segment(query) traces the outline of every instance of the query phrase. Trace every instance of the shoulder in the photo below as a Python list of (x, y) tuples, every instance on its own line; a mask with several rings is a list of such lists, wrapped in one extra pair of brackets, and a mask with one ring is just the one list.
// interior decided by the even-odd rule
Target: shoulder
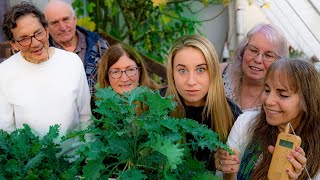
[(241, 109), (234, 101), (227, 97), (228, 98), (226, 98), (231, 111), (232, 111), (234, 118), (235, 121), (241, 113), (242, 115), (242, 111)]
[(221, 63), (219, 64), (220, 68), (221, 75), (222, 74), (224, 74), (227, 67), (228, 67), (229, 63), (225, 62), (226, 63)]
[(79, 56), (76, 54), (75, 53), (66, 51), (58, 48), (54, 48), (54, 54), (53, 58), (54, 58), (60, 62), (60, 63), (69, 64), (77, 64), (81, 65), (83, 64)]
[(255, 122), (257, 117), (259, 113), (256, 111), (251, 111), (249, 112), (245, 112), (238, 117), (233, 126), (228, 137), (227, 143), (229, 146), (234, 148), (238, 150), (240, 154), (240, 157), (244, 156), (243, 155), (243, 153), (247, 145), (250, 138), (249, 135), (249, 129), (254, 122)]
[(76, 29), (82, 33), (86, 36), (87, 41), (90, 40), (96, 42), (97, 42), (100, 37), (96, 32), (93, 32), (86, 29), (80, 26), (76, 26)]
[(7, 59), (1, 63), (0, 64), (0, 72), (2, 72), (6, 70), (10, 70), (7, 68), (11, 68), (11, 67), (16, 65), (18, 62), (18, 61), (20, 58), (21, 57), (20, 52), (17, 53), (11, 56)]
[(164, 88), (160, 88), (159, 91), (160, 95), (163, 97), (164, 97), (167, 91), (167, 87), (162, 87)]
[(243, 113), (237, 118), (237, 119), (234, 124), (232, 129), (236, 128), (236, 129), (244, 131), (245, 130), (249, 128), (252, 124), (253, 123), (254, 123), (256, 118), (258, 117), (259, 113), (259, 111), (248, 111)]

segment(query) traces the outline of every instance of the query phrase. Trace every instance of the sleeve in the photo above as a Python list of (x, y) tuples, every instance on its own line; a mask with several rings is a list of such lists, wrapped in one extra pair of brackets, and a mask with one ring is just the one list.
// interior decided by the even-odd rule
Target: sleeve
[(228, 146), (235, 149), (239, 152), (240, 156), (240, 160), (242, 157), (244, 152), (247, 145), (249, 141), (250, 140), (248, 131), (250, 126), (258, 114), (257, 112), (245, 112), (238, 117), (233, 126), (229, 134), (227, 142)]
[(9, 103), (3, 89), (4, 88), (3, 84), (0, 84), (1, 88), (0, 86), (0, 129), (5, 130), (3, 131), (11, 132), (15, 130), (17, 128), (15, 127), (14, 112), (13, 105)]
[(79, 113), (81, 129), (85, 129), (90, 123), (91, 115), (91, 108), (90, 101), (91, 97), (90, 96), (90, 92), (89, 87), (84, 69), (80, 59), (79, 58), (80, 65), (79, 63), (80, 74), (78, 92), (76, 101)]

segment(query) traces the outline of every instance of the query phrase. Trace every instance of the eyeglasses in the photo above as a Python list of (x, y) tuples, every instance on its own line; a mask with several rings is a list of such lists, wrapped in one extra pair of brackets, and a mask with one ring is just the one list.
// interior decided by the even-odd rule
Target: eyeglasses
[(117, 79), (121, 77), (123, 73), (123, 72), (129, 77), (135, 76), (139, 68), (137, 67), (131, 67), (133, 68), (129, 68), (123, 71), (121, 70), (110, 70), (109, 73), (113, 79)]
[(247, 50), (247, 52), (250, 56), (255, 57), (259, 56), (259, 54), (262, 54), (262, 57), (264, 61), (272, 62), (276, 60), (282, 58), (275, 53), (271, 51), (264, 52), (260, 52), (260, 50), (254, 46), (252, 45), (247, 45), (245, 49)]
[(24, 47), (29, 46), (32, 42), (32, 38), (34, 38), (39, 41), (43, 40), (47, 35), (47, 31), (45, 29), (41, 31), (34, 34), (34, 35), (23, 38), (19, 40), (14, 40), (17, 42), (22, 46)]

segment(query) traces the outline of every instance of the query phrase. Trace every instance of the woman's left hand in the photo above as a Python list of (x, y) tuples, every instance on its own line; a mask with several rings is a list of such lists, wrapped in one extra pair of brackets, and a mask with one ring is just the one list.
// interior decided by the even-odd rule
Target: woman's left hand
[[(287, 155), (288, 162), (289, 161), (292, 165), (294, 169), (293, 168), (293, 172), (290, 168), (286, 169), (286, 171), (290, 179), (294, 179), (292, 180), (298, 179), (305, 167), (307, 162), (307, 158), (305, 157), (305, 153), (303, 149), (301, 147), (297, 147), (293, 150), (291, 150), (291, 153)], [(273, 146), (269, 146), (268, 149), (272, 154), (274, 149), (274, 147)]]

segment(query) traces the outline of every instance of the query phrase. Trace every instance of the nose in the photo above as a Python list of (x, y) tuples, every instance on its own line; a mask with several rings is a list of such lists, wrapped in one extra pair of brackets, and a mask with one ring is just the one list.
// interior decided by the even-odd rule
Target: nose
[(33, 36), (32, 38), (31, 36), (31, 47), (36, 47), (40, 44), (42, 43)]
[(264, 54), (260, 53), (254, 58), (254, 61), (258, 63), (262, 63), (263, 59), (263, 55)]
[(187, 80), (187, 85), (192, 86), (196, 84), (196, 81), (195, 76), (193, 72), (190, 72)]
[(65, 31), (67, 27), (65, 23), (63, 21), (59, 21), (59, 29), (63, 31)]
[(122, 74), (120, 78), (121, 81), (125, 81), (124, 82), (129, 80), (129, 77), (127, 75), (123, 70), (122, 73)]
[(263, 97), (264, 101), (264, 104), (270, 106), (274, 105), (276, 102), (276, 98), (275, 100), (276, 97), (274, 96), (277, 96), (271, 93), (268, 94), (264, 94), (263, 96), (265, 97)]

